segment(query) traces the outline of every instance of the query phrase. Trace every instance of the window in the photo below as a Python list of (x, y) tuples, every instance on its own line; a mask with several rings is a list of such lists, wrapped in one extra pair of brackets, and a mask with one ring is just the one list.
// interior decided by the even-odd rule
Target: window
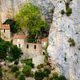
[(29, 45), (27, 43), (27, 48), (29, 48)]
[(34, 49), (36, 49), (36, 45), (34, 45)]
[(45, 52), (43, 52), (43, 55), (45, 55)]
[(19, 45), (19, 49), (21, 47), (20, 43)]
[(4, 28), (4, 32), (5, 34), (5, 30)]

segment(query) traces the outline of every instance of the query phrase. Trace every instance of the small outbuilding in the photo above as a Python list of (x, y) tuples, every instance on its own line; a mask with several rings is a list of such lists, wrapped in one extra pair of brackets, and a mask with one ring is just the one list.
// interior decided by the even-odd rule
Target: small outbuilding
[(26, 35), (22, 34), (15, 34), (12, 39), (14, 45), (18, 45), (16, 46), (20, 48), (24, 47), (25, 43)]
[(11, 39), (11, 38), (10, 25), (8, 24), (3, 24), (0, 30), (1, 34), (1, 38), (5, 40), (6, 41), (10, 41)]

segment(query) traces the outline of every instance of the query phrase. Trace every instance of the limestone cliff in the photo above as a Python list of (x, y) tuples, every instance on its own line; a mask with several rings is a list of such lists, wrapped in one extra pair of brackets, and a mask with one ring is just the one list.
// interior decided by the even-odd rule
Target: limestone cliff
[[(55, 66), (59, 68), (61, 74), (65, 75), (69, 80), (80, 80), (80, 10), (79, 12), (80, 8), (80, 0), (53, 0), (53, 5), (54, 3), (55, 8), (53, 16), (53, 20), (52, 25), (50, 29), (49, 38), (49, 43), (48, 50), (49, 54), (51, 57), (52, 62)], [(68, 16), (64, 13), (61, 14), (61, 10), (62, 10), (66, 11), (66, 7), (65, 3), (67, 2), (70, 1), (69, 4), (69, 6), (72, 10), (72, 14), (69, 16)]]
[(40, 8), (42, 12), (45, 16), (45, 18), (49, 19), (49, 21), (52, 17), (50, 16), (53, 14), (50, 14), (54, 7), (52, 3), (50, 2), (52, 1), (46, 0), (0, 0), (0, 11), (1, 21), (4, 22), (5, 20), (9, 18), (13, 18), (13, 17), (19, 10), (22, 5), (27, 2), (28, 4), (28, 2), (32, 3)]

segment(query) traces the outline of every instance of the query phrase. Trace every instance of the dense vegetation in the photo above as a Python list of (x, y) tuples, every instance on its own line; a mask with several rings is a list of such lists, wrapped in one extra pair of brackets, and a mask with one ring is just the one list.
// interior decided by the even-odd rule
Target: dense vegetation
[(14, 16), (14, 19), (8, 19), (2, 24), (9, 24), (11, 29), (11, 31), (14, 35), (14, 33), (23, 32), (25, 33), (27, 30), (28, 34), (28, 37), (26, 41), (31, 43), (32, 42), (37, 42), (37, 39), (40, 39), (44, 37), (47, 37), (49, 32), (49, 27), (44, 17), (39, 8), (35, 6), (30, 3), (29, 4), (27, 3), (23, 5), (19, 11), (20, 12), (15, 15), (17, 16)]
[(70, 47), (77, 45), (76, 44), (74, 40), (75, 39), (69, 38), (68, 42), (69, 42)]
[(6, 60), (13, 61), (17, 60), (21, 57), (22, 51), (16, 46), (11, 43), (12, 42), (4, 41), (4, 40), (0, 38), (0, 60)]
[(21, 30), (20, 29), (18, 26), (18, 25), (15, 20), (11, 19), (7, 19), (3, 24), (9, 24), (10, 25), (10, 29), (12, 33), (16, 33)]
[(27, 41), (30, 42), (36, 42), (37, 39), (43, 37), (44, 37), (48, 35), (49, 27), (48, 27), (43, 15), (41, 13), (38, 7), (35, 6), (29, 3), (30, 4), (26, 3), (28, 4), (23, 5), (19, 12), (15, 17), (15, 20), (19, 26), (17, 26), (23, 30), (24, 29), (25, 29), (29, 32), (28, 33), (29, 36)]
[(61, 14), (64, 15), (65, 13), (68, 17), (71, 16), (72, 12), (72, 8), (70, 8), (70, 2), (73, 0), (67, 0), (65, 3), (65, 12), (63, 8), (63, 10), (61, 10)]
[(3, 74), (2, 73), (2, 69), (0, 65), (0, 80), (2, 80)]

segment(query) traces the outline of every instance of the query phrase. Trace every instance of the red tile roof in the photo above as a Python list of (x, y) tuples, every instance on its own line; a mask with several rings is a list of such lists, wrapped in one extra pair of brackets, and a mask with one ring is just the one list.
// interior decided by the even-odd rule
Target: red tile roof
[(10, 25), (8, 24), (3, 24), (1, 28), (2, 30), (5, 29), (6, 30), (10, 30)]
[(15, 34), (13, 37), (13, 39), (25, 39), (26, 37), (27, 36), (23, 34), (19, 35), (21, 34)]
[(41, 39), (42, 42), (48, 42), (48, 37)]

